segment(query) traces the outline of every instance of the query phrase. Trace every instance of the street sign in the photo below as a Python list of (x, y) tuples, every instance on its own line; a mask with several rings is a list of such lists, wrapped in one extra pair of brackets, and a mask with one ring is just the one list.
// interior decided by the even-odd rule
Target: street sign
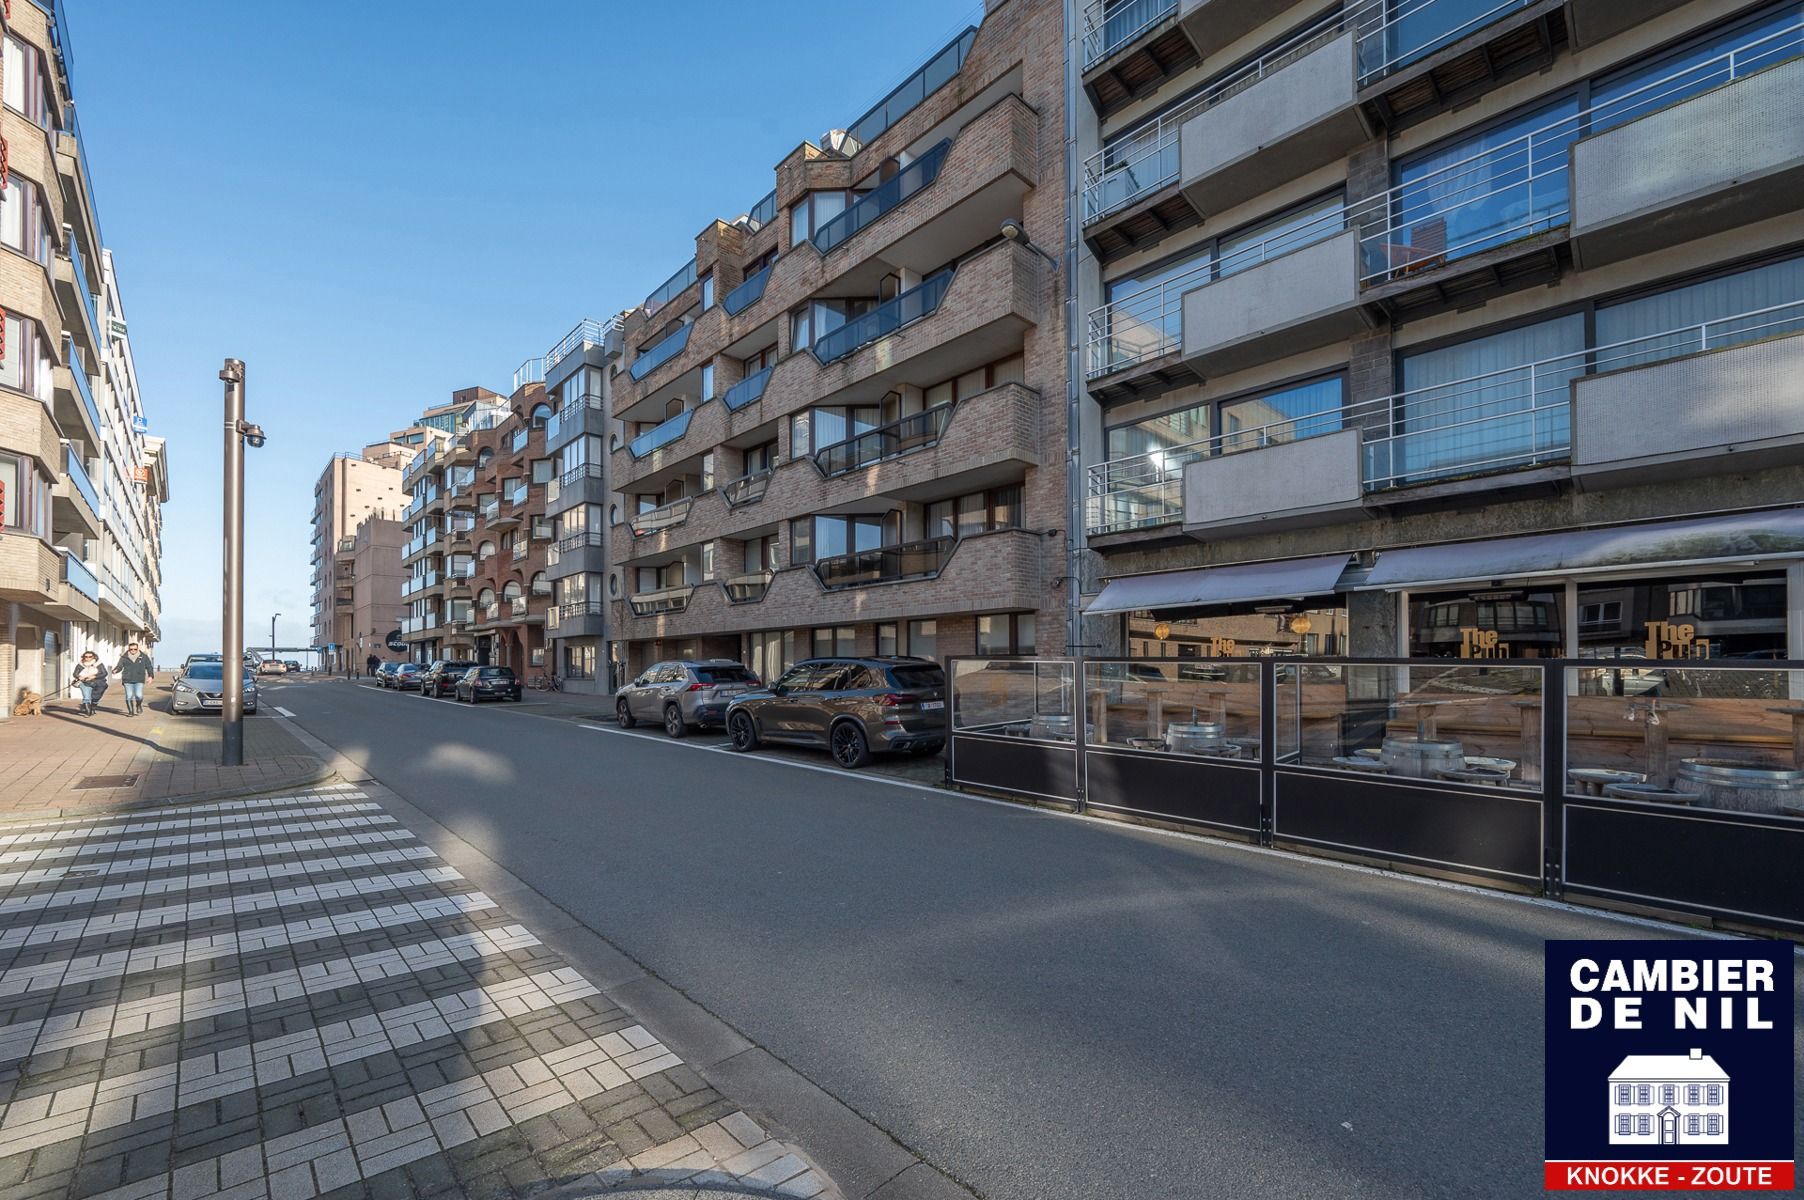
[(132, 427), (135, 432), (142, 433), (146, 432), (150, 426), (147, 419), (140, 415), (133, 418), (132, 423)]

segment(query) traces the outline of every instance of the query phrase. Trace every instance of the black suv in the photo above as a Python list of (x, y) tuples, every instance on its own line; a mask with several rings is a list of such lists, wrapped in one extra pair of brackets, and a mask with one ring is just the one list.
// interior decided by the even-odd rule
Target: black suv
[(726, 726), (734, 750), (753, 751), (764, 741), (814, 745), (826, 748), (843, 767), (854, 768), (866, 765), (874, 751), (904, 751), (924, 755), (938, 752), (945, 743), (945, 675), (938, 663), (922, 658), (881, 656), (862, 658), (813, 658), (793, 666), (768, 688), (735, 696), (726, 709)]
[(451, 660), (436, 660), (421, 674), (419, 687), (422, 695), (429, 697), (444, 697), (454, 695), (457, 682), (469, 669), (478, 665), (474, 661)]

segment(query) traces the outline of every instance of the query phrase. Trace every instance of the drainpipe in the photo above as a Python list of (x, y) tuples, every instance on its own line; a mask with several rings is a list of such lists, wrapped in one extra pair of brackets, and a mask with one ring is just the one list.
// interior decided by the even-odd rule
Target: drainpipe
[(1083, 0), (1064, 0), (1065, 37), (1065, 264), (1062, 273), (1067, 357), (1066, 436), (1068, 512), (1066, 536), (1067, 654), (1077, 654), (1082, 641), (1081, 626), (1080, 573), (1083, 531), (1082, 466), (1080, 395), (1081, 366), (1078, 337), (1078, 242), (1080, 230), (1077, 206), (1078, 148), (1077, 122), (1080, 85), (1079, 5)]

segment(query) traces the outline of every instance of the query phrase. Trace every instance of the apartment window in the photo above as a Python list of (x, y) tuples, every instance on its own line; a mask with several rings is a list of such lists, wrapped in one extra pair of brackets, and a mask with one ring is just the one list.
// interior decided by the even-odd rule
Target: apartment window
[(702, 579), (714, 579), (715, 557), (716, 542), (711, 541), (703, 544), (700, 551), (700, 570)]
[(41, 193), (36, 184), (16, 174), (11, 174), (0, 198), (0, 242), (42, 264), (49, 264), (52, 240), (49, 234), (48, 217)]
[(812, 655), (816, 657), (853, 656), (856, 652), (855, 628), (850, 626), (841, 626), (828, 628), (817, 628), (812, 631)]
[(1036, 615), (1032, 613), (979, 615), (976, 620), (976, 652), (980, 655), (1031, 655), (1035, 653), (1036, 631)]
[(494, 556), (496, 552), (496, 546), (494, 542), (486, 540), (480, 543), (477, 553), (477, 562), (485, 561)]
[(854, 438), (877, 427), (882, 421), (882, 408), (876, 405), (817, 407), (809, 410), (809, 422), (815, 449), (822, 449)]
[(824, 225), (844, 211), (857, 197), (849, 190), (834, 189), (811, 192), (802, 197), (791, 209), (791, 246), (796, 245), (810, 238)]
[(774, 343), (755, 352), (741, 360), (742, 364), (742, 376), (750, 376), (766, 368), (774, 365), (777, 355), (777, 347)]
[(748, 475), (773, 468), (776, 464), (778, 456), (778, 442), (774, 440), (745, 450), (743, 458), (744, 473)]
[(699, 399), (705, 401), (713, 398), (715, 394), (714, 387), (714, 365), (710, 362), (702, 366), (700, 380)]
[(700, 278), (700, 309), (704, 312), (713, 307), (715, 291), (714, 274), (710, 273)]
[(913, 656), (937, 660), (939, 656), (937, 642), (937, 621), (932, 619), (909, 620), (907, 627), (907, 653)]
[(899, 646), (898, 625), (894, 623), (881, 623), (876, 626), (876, 654), (883, 656), (892, 656), (899, 654)]
[(543, 404), (538, 404), (531, 411), (529, 420), (530, 428), (536, 430), (545, 428), (552, 414), (550, 406)]
[(1221, 450), (1225, 452), (1256, 448), (1263, 445), (1295, 441), (1337, 431), (1342, 428), (1343, 381), (1340, 375), (1295, 385), (1260, 395), (1223, 402), (1220, 406)]
[(564, 656), (563, 665), (563, 673), (567, 678), (580, 679), (588, 679), (593, 677), (595, 669), (596, 649), (592, 643), (580, 643), (564, 642), (563, 647)]
[(0, 527), (38, 536), (47, 536), (50, 507), (50, 486), (31, 459), (10, 455), (0, 455)]
[(530, 477), (533, 484), (544, 484), (554, 478), (554, 462), (550, 459), (540, 459), (531, 461), (530, 468)]
[(35, 46), (9, 37), (5, 38), (3, 68), (4, 103), (9, 107), (23, 114), (41, 128), (48, 130), (53, 127), (50, 108), (50, 93), (44, 73), (41, 53)]
[(841, 555), (880, 548), (884, 543), (885, 516), (877, 515), (819, 515), (791, 520), (791, 565), (801, 565)]
[[(1804, 301), (1804, 256), (1771, 263), (1613, 303), (1599, 305), (1596, 314), (1596, 344), (1600, 349), (1596, 370), (1619, 369), (1789, 333), (1804, 329), (1804, 311), (1763, 311)], [(1707, 342), (1700, 341), (1697, 327), (1708, 323)]]
[(792, 415), (790, 425), (790, 456), (792, 460), (804, 458), (811, 454), (812, 441), (810, 423), (810, 412), (806, 410)]
[(824, 298), (813, 301), (791, 312), (791, 351), (800, 351), (810, 347), (823, 337), (873, 308), (876, 302), (870, 299), (858, 298)]
[(744, 571), (749, 574), (776, 570), (778, 566), (778, 539), (775, 534), (749, 540), (744, 543)]
[(1015, 484), (930, 503), (926, 507), (924, 528), (926, 537), (963, 537), (996, 530), (1019, 527), (1022, 513), (1023, 485)]
[[(5, 340), (5, 355), (0, 360), (0, 385), (43, 399), (48, 399), (52, 378), (52, 364), (46, 353), (47, 344), (36, 322), (9, 313), (4, 317)], [(85, 370), (84, 365), (73, 361), (69, 366), (72, 371)]]
[[(1711, 31), (1658, 57), (1640, 58), (1630, 67), (1597, 80), (1590, 88), (1593, 113), (1588, 132), (1595, 133), (1655, 111), (1674, 106), (1691, 97), (1804, 52), (1804, 34), (1797, 21), (1804, 7), (1790, 3), (1772, 7), (1760, 14)], [(1736, 50), (1733, 62), (1714, 62), (1707, 71), (1701, 66)]]

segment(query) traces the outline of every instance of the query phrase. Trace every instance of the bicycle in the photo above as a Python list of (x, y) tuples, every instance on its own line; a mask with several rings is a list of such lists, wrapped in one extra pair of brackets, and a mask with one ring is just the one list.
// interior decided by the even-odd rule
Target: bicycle
[(562, 682), (556, 675), (542, 672), (539, 676), (534, 677), (529, 680), (529, 685), (533, 690), (541, 692), (560, 692), (564, 689)]

